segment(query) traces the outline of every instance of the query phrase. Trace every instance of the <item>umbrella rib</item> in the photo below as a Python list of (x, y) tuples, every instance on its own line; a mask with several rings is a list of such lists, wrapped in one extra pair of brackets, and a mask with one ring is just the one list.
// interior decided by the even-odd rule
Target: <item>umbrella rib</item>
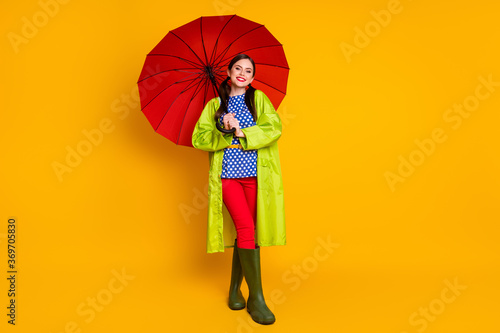
[(254, 78), (254, 81), (257, 81), (277, 91), (285, 95), (286, 95), (286, 93), (275, 87), (271, 85), (260, 80)]
[[(186, 110), (184, 113), (184, 114), (180, 127), (178, 135), (176, 142), (176, 145), (179, 141), (180, 135), (182, 131), (182, 127), (186, 117), (187, 113), (187, 112), (189, 109), (189, 107), (192, 102), (201, 89), (199, 89), (200, 85), (204, 82), (202, 81), (206, 81), (206, 77), (205, 80), (201, 80), (199, 81), (194, 93), (187, 106), (186, 105)], [(186, 88), (186, 92), (187, 90), (189, 88)]]
[[(225, 50), (223, 50), (219, 56), (214, 60), (217, 61), (217, 58), (222, 57), (220, 56), (224, 57), (227, 52), (228, 52), (230, 47), (238, 40), (247, 34), (256, 30), (260, 28), (264, 27), (264, 25), (259, 25), (259, 26), (252, 29), (242, 34), (235, 39), (227, 46)], [(223, 61), (221, 59), (221, 61), (219, 63)]]
[[(189, 71), (186, 71), (190, 69), (195, 70), (194, 68), (182, 68), (180, 69), (174, 69), (162, 71), (155, 73), (138, 81), (137, 83), (139, 83), (145, 80), (160, 74), (173, 71), (180, 72), (193, 73)], [(198, 73), (197, 71), (196, 73)]]
[[(205, 86), (203, 100), (203, 105), (206, 105), (207, 101), (208, 93), (209, 88), (212, 87), (212, 90), (215, 90), (215, 88), (211, 85), (206, 84)], [(213, 95), (216, 96), (217, 96), (217, 94)]]
[(260, 46), (256, 47), (243, 50), (240, 51), (240, 53), (242, 53), (248, 51), (264, 48), (275, 47), (282, 47), (282, 44), (275, 44), (273, 45), (268, 45)]
[(218, 97), (218, 92), (216, 88), (212, 85), (206, 85), (206, 88), (204, 98), (204, 103), (205, 105), (208, 101), (207, 100), (208, 92), (209, 88), (212, 88), (213, 95), (216, 97)]
[(212, 51), (212, 54), (210, 58), (210, 63), (212, 63), (216, 60), (214, 58), (217, 52), (217, 50), (219, 39), (226, 27), (230, 22), (236, 15), (232, 15), (230, 19), (225, 23), (223, 27), (220, 31), (217, 37), (216, 42)]
[(224, 80), (225, 72), (221, 71), (220, 73), (215, 73), (213, 74), (217, 77), (222, 81)]
[(261, 65), (265, 66), (276, 67), (284, 69), (286, 69), (290, 70), (290, 68), (288, 67), (277, 65), (262, 63), (256, 63), (256, 65)]
[(173, 55), (165, 54), (149, 54), (146, 56), (162, 56), (173, 57), (183, 61), (189, 64), (194, 66), (196, 68), (200, 68), (200, 64), (197, 63), (181, 57)]
[(203, 24), (203, 17), (201, 17), (200, 20), (200, 33), (202, 45), (204, 53), (205, 59), (205, 65), (208, 65), (208, 62), (206, 50), (204, 42), (203, 33), (202, 22)]
[[(223, 82), (225, 78), (224, 77), (224, 72), (223, 74), (217, 73), (215, 73), (214, 76), (216, 76), (216, 83), (217, 81), (217, 77), (221, 83)], [(213, 87), (213, 91), (215, 96), (218, 96), (218, 88), (220, 85), (220, 83), (217, 87)]]
[[(179, 96), (187, 91), (191, 86), (192, 88), (191, 82), (184, 90), (180, 92), (177, 96), (172, 102), (163, 116), (159, 123), (155, 129), (156, 132), (163, 121), (165, 117), (169, 111), (171, 107), (175, 102)], [(187, 81), (178, 81), (174, 83), (160, 92), (155, 98), (160, 94), (164, 92), (165, 90), (175, 84), (186, 82), (189, 82)], [(193, 82), (197, 82), (194, 79), (189, 81)], [(151, 101), (148, 103), (149, 104)], [(144, 107), (145, 108), (147, 105)]]
[(144, 106), (141, 110), (143, 110), (154, 100), (160, 95), (168, 89), (176, 84), (182, 83), (190, 81), (193, 81), (198, 78), (189, 78), (191, 79), (183, 80), (179, 80), (175, 82), (166, 87), (155, 96), (145, 105)]
[(172, 31), (169, 32), (176, 37), (186, 45), (196, 57), (200, 62), (201, 65), (203, 65), (203, 61), (200, 58), (194, 51), (183, 39), (178, 36)]

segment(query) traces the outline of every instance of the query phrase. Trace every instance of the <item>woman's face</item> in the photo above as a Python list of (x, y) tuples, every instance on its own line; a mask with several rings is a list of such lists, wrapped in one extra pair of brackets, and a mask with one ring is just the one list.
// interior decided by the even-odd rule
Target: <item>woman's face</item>
[(242, 59), (233, 64), (232, 68), (227, 70), (228, 75), (231, 81), (231, 85), (235, 85), (236, 87), (243, 88), (249, 85), (253, 80), (254, 73), (254, 69), (250, 60), (246, 59)]

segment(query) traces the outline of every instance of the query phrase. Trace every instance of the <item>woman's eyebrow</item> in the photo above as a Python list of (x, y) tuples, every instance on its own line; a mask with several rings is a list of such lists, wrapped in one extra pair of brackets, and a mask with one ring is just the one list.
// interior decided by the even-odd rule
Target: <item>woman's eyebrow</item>
[(234, 66), (237, 67), (241, 67), (246, 70), (247, 69), (253, 70), (252, 69), (254, 68), (250, 67), (243, 67), (239, 65)]

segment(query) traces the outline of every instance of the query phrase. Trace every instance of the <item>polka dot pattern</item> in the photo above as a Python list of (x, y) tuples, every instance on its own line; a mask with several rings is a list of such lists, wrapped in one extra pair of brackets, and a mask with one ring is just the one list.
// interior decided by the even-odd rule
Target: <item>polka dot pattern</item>
[[(257, 176), (257, 150), (245, 150), (237, 148), (226, 148), (224, 151), (221, 178), (238, 178), (253, 177)], [(245, 94), (234, 96), (229, 96), (228, 109), (229, 113), (235, 113), (235, 118), (239, 121), (240, 128), (244, 128), (256, 125), (251, 114), (246, 105), (245, 100)], [(233, 135), (232, 145), (240, 144), (239, 138)], [(223, 117), (227, 113), (223, 113), (220, 118), (221, 125), (223, 125), (222, 121)]]

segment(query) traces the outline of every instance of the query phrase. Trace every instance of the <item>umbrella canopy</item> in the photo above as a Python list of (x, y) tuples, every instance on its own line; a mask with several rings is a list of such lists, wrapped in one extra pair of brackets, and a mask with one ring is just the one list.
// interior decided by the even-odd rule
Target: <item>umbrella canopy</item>
[(169, 32), (148, 55), (138, 81), (142, 110), (155, 131), (178, 145), (191, 146), (191, 138), (194, 127), (206, 103), (217, 95), (217, 88), (227, 76), (227, 67), (232, 58), (238, 54), (243, 53), (253, 58), (256, 64), (255, 77), (252, 86), (264, 92), (270, 99), (276, 110), (285, 96), (289, 69), (282, 46), (263, 25), (251, 21), (235, 15), (202, 17)]

